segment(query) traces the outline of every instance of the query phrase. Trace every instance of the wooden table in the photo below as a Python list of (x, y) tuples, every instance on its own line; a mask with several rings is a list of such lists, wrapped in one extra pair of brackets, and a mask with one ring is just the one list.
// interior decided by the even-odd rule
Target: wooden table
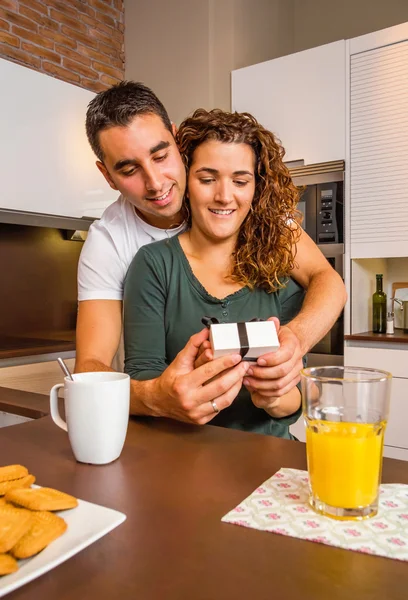
[[(128, 519), (112, 532), (53, 570), (6, 597), (34, 600), (48, 598), (79, 600), (85, 599), (190, 600), (290, 599), (303, 600), (395, 600), (408, 598), (408, 564), (223, 523), (220, 518), (246, 497), (260, 484), (282, 467), (306, 468), (304, 444), (260, 435), (243, 433), (210, 426), (194, 427), (163, 420), (147, 419), (131, 420), (125, 447), (120, 459), (110, 465), (98, 467), (76, 463), (72, 456), (66, 434), (52, 423), (48, 416), (25, 424), (0, 429), (0, 455), (2, 464), (23, 463), (37, 476), (37, 484), (60, 488), (79, 497), (126, 513)], [(408, 463), (385, 459), (383, 481), (408, 483)]]

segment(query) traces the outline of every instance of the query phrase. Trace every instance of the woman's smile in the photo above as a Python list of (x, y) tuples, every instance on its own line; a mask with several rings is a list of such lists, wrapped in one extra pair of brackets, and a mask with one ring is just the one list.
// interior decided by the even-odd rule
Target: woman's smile
[(227, 217), (234, 213), (236, 211), (233, 209), (215, 209), (209, 208), (209, 211), (216, 216)]
[(255, 191), (255, 158), (253, 150), (247, 143), (226, 143), (214, 140), (210, 140), (198, 146), (194, 152), (192, 163), (189, 170), (188, 183), (189, 200), (192, 217), (192, 233), (198, 233), (209, 239), (224, 240), (232, 240), (238, 236), (238, 232), (250, 209)]

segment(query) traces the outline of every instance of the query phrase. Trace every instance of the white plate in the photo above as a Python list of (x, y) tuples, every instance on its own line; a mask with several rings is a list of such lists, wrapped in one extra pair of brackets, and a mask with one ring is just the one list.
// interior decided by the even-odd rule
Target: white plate
[(66, 532), (37, 555), (31, 558), (19, 561), (19, 569), (14, 573), (0, 577), (0, 597), (5, 595), (38, 577), (65, 561), (114, 529), (126, 519), (126, 515), (117, 511), (95, 504), (80, 500), (76, 508), (55, 513), (64, 518), (68, 526)]

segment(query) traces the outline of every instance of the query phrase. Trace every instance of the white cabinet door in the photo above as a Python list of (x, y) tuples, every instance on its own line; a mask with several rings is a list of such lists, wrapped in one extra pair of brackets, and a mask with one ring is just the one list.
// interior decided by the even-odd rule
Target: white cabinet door
[(345, 76), (346, 58), (345, 41), (343, 40), (244, 68), (232, 72), (232, 109), (241, 112), (245, 111), (254, 115), (262, 125), (277, 135), (286, 151), (285, 161), (303, 159), (308, 164), (345, 159)]
[(395, 377), (404, 378), (408, 378), (408, 347), (406, 350), (386, 349), (346, 346), (344, 350), (344, 364), (348, 366), (353, 366), (377, 369), (389, 371)]
[(379, 258), (408, 256), (408, 208), (406, 197), (408, 182), (408, 40), (352, 54), (350, 58), (350, 230), (351, 258)]
[(386, 430), (384, 444), (390, 446), (400, 448), (408, 449), (408, 379), (393, 378), (392, 385), (390, 412), (388, 424)]
[(306, 441), (306, 433), (305, 422), (303, 416), (301, 416), (296, 423), (290, 426), (290, 433), (296, 437), (299, 441), (304, 442)]
[[(393, 377), (389, 417), (384, 440), (384, 456), (406, 460), (408, 460), (408, 379), (397, 378)], [(301, 441), (305, 441), (305, 425), (302, 416), (298, 422), (290, 427), (291, 433)]]
[(0, 208), (73, 217), (91, 216), (98, 217), (106, 207), (118, 197), (118, 193), (111, 189), (95, 166), (95, 158), (86, 138), (85, 129), (85, 118), (87, 106), (95, 94), (89, 91), (0, 58), (0, 165), (1, 193)]
[[(393, 374), (390, 411), (389, 420), (385, 436), (385, 445), (390, 447), (408, 449), (408, 350), (381, 349), (357, 347), (346, 347), (344, 357), (346, 365), (373, 368), (377, 368), (387, 370)], [(396, 457), (395, 453), (390, 452), (385, 455)]]

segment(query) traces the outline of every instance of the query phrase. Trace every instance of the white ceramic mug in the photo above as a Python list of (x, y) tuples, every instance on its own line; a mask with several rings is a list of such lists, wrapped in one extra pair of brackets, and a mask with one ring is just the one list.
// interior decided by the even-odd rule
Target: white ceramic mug
[[(117, 459), (120, 455), (125, 441), (129, 418), (130, 392), (130, 377), (126, 374), (114, 372), (92, 372), (73, 375), (74, 381), (66, 377), (63, 384), (57, 384), (51, 389), (50, 396), (51, 417), (56, 424), (67, 432), (74, 455), (78, 462), (97, 464), (107, 464)], [(58, 392), (59, 388), (64, 388), (66, 423), (60, 416), (58, 406)]]

